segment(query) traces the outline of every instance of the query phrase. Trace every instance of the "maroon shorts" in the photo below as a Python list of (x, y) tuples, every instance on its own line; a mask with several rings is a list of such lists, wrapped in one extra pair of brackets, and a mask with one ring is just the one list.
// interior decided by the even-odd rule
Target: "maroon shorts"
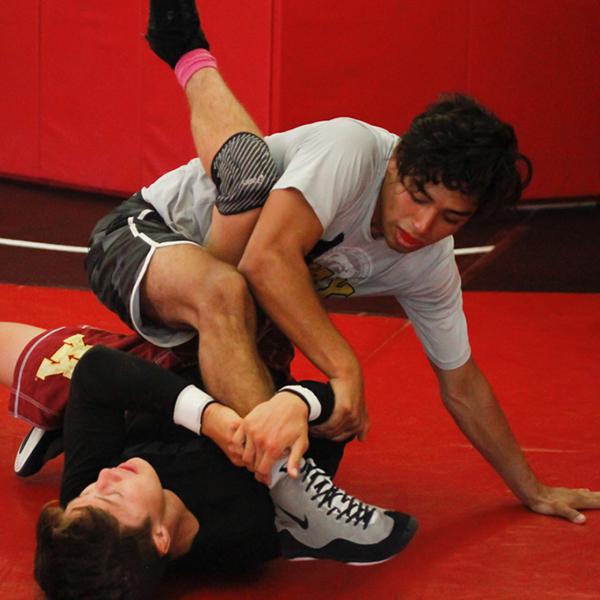
[(63, 327), (43, 332), (30, 341), (21, 354), (15, 368), (9, 403), (9, 412), (14, 416), (22, 419), (34, 425), (48, 430), (61, 428), (65, 408), (68, 401), (70, 381), (74, 367), (85, 352), (95, 345), (102, 345), (121, 350), (143, 358), (170, 370), (177, 370), (196, 360), (196, 352), (193, 345), (177, 348), (160, 348), (146, 341), (139, 336), (113, 333), (85, 326)]

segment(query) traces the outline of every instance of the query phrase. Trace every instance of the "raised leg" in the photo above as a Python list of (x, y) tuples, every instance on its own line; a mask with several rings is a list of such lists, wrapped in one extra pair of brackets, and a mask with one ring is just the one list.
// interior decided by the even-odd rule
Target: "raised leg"
[[(153, 51), (176, 71), (180, 83), (184, 88), (190, 107), (191, 127), (197, 152), (206, 173), (211, 174), (219, 191), (211, 225), (211, 232), (207, 247), (214, 256), (230, 264), (237, 265), (255, 225), (261, 208), (278, 177), (277, 169), (257, 125), (228, 87), (216, 67), (216, 59), (208, 52), (209, 44), (201, 29), (194, 0), (151, 0), (149, 24), (147, 38)], [(243, 132), (244, 137), (233, 137)]]
[[(273, 394), (273, 383), (256, 350), (255, 329), (255, 309), (244, 279), (231, 265), (237, 265), (265, 199), (275, 179), (276, 171), (259, 128), (230, 90), (216, 68), (216, 61), (209, 52), (209, 44), (201, 28), (194, 0), (150, 0), (150, 14), (147, 38), (153, 51), (175, 70), (179, 81), (184, 87), (190, 108), (191, 126), (197, 152), (206, 172), (211, 174), (219, 191), (212, 220), (210, 238), (205, 249), (189, 245), (182, 245), (160, 248), (153, 257), (142, 288), (142, 312), (170, 326), (190, 325), (200, 333), (199, 357), (202, 376), (208, 392), (243, 415)], [(257, 180), (264, 181), (265, 189), (255, 190), (239, 184)], [(261, 177), (253, 169), (255, 164), (269, 169), (270, 177)], [(246, 138), (228, 142), (232, 137), (243, 132), (250, 135)], [(227, 141), (230, 148), (222, 148)]]

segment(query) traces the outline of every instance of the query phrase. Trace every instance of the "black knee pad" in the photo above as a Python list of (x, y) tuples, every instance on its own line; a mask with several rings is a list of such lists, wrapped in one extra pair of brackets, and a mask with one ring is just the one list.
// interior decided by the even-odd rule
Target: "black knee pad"
[(218, 191), (216, 203), (217, 208), (221, 214), (227, 215), (240, 213), (263, 206), (272, 188), (278, 179), (279, 174), (268, 147), (260, 137), (248, 132), (241, 132), (233, 136), (226, 141), (215, 156), (211, 169), (211, 175)]

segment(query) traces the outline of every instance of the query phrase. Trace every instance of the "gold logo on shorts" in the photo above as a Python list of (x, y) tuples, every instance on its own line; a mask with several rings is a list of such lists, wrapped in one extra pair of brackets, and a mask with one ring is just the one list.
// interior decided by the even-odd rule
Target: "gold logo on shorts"
[(79, 360), (92, 346), (86, 345), (82, 334), (76, 334), (63, 340), (65, 343), (49, 358), (44, 358), (35, 376), (45, 381), (46, 377), (54, 375), (61, 375), (68, 379), (71, 379), (73, 371)]

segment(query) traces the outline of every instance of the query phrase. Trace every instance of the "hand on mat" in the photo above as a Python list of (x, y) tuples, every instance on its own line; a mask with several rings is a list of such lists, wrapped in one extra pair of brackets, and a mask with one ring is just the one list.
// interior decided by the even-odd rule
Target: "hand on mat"
[(268, 401), (258, 405), (245, 417), (234, 437), (234, 443), (244, 445), (242, 460), (247, 469), (255, 473), (256, 480), (270, 485), (273, 464), (279, 459), (289, 455), (288, 472), (293, 478), (297, 476), (299, 462), (308, 447), (308, 408), (304, 402), (294, 394), (287, 392), (279, 392)]
[(212, 403), (207, 406), (203, 414), (202, 433), (213, 440), (236, 466), (243, 466), (242, 457), (243, 447), (235, 442), (235, 435), (242, 423), (242, 419), (234, 410), (220, 403)]
[(364, 395), (362, 376), (359, 372), (357, 377), (349, 378), (333, 378), (329, 381), (335, 393), (335, 406), (332, 417), (325, 423), (310, 430), (320, 437), (324, 437), (338, 441), (346, 440), (356, 434), (359, 440), (364, 440), (370, 426)]
[(586, 517), (578, 510), (589, 509), (600, 509), (600, 492), (594, 492), (587, 489), (574, 489), (554, 487), (542, 486), (541, 493), (538, 498), (527, 504), (532, 511), (542, 514), (563, 517), (577, 524), (582, 524), (586, 522)]

